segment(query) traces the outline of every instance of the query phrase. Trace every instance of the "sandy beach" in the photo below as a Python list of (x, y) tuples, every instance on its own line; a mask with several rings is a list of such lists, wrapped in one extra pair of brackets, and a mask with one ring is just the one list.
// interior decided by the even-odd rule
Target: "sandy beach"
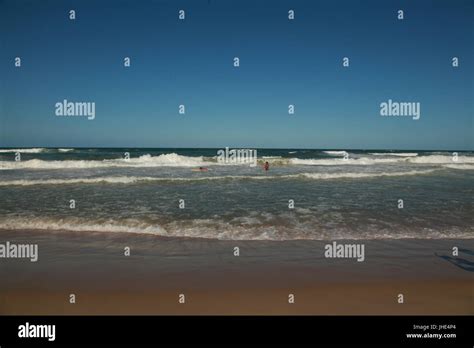
[(474, 0), (375, 1), (326, 0), (138, 1), (44, 1), (0, 0), (0, 348), (19, 346), (114, 345), (279, 345), (412, 346), (473, 346), (474, 288)]
[[(356, 241), (365, 245), (365, 262), (358, 262), (354, 259), (329, 259), (324, 257), (324, 246), (331, 241), (228, 241), (167, 238), (140, 234), (55, 231), (16, 231), (0, 230), (0, 242), (38, 244), (39, 256), (37, 263), (22, 259), (4, 259), (0, 268), (0, 314), (8, 315), (63, 314), (200, 314), (207, 315), (230, 314), (272, 314), (323, 315), (346, 314), (352, 315), (393, 314), (474, 314), (473, 290), (474, 240), (419, 240), (413, 239)], [(460, 250), (458, 257), (452, 257), (452, 249), (456, 245)], [(76, 304), (69, 303), (69, 294), (76, 294)], [(398, 294), (404, 294), (404, 304), (397, 303)], [(131, 256), (124, 256), (124, 247), (130, 247)], [(178, 303), (180, 293), (185, 295), (185, 303)], [(234, 256), (234, 247), (239, 247), (241, 256)], [(294, 303), (288, 303), (288, 294), (294, 294)]]

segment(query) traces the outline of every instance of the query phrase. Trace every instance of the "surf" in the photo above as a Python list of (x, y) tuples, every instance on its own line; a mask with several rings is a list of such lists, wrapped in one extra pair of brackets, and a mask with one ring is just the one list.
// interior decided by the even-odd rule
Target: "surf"
[(86, 184), (121, 184), (119, 185), (161, 182), (184, 182), (207, 181), (220, 180), (218, 181), (233, 180), (264, 180), (299, 179), (324, 180), (349, 179), (355, 179), (385, 177), (396, 177), (401, 176), (424, 175), (434, 173), (435, 169), (427, 170), (416, 170), (397, 172), (375, 172), (371, 173), (355, 172), (327, 173), (303, 173), (275, 175), (260, 175), (256, 176), (250, 175), (220, 175), (201, 177), (156, 177), (134, 176), (113, 176), (86, 178), (45, 179), (21, 180), (9, 180), (0, 182), (0, 186), (25, 186), (48, 185), (63, 185)]
[[(323, 231), (314, 230), (314, 226), (319, 222), (318, 217), (314, 217), (309, 221), (301, 221), (298, 214), (290, 216), (284, 215), (266, 214), (266, 216), (256, 216), (256, 220), (245, 224), (240, 223), (242, 219), (248, 219), (248, 217), (235, 217), (231, 220), (221, 219), (194, 219), (183, 221), (168, 222), (160, 221), (148, 222), (143, 220), (122, 218), (106, 219), (102, 218), (54, 217), (12, 217), (0, 219), (0, 230), (40, 230), (52, 232), (126, 233), (154, 235), (158, 237), (179, 238), (192, 238), (222, 240), (270, 240), (274, 241), (297, 240), (328, 240), (328, 235)], [(389, 235), (381, 231), (368, 230), (362, 234), (357, 231), (341, 229), (332, 232), (330, 239), (335, 240), (354, 239), (352, 240), (403, 239), (420, 238), (417, 230), (394, 233)], [(472, 231), (455, 229), (443, 231), (429, 231), (422, 237), (426, 239), (443, 239), (447, 238), (472, 239)], [(284, 225), (274, 225), (268, 227), (268, 222), (279, 221), (283, 218), (288, 222)]]

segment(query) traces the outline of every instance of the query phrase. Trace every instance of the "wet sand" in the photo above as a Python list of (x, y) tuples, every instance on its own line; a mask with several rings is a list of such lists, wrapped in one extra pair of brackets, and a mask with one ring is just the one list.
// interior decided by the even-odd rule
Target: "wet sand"
[[(329, 259), (324, 257), (324, 246), (330, 241), (226, 241), (166, 238), (140, 234), (55, 231), (12, 231), (0, 230), (0, 242), (39, 244), (39, 259), (36, 263), (25, 259), (0, 259), (0, 314), (284, 314), (321, 315), (350, 314), (474, 314), (474, 240), (402, 240), (336, 241), (340, 243), (363, 243), (365, 247), (365, 262), (358, 262), (354, 259)], [(76, 304), (68, 303), (71, 292), (76, 295)], [(452, 257), (453, 246), (460, 248), (459, 256)], [(131, 247), (131, 256), (124, 256), (124, 247)], [(404, 294), (404, 304), (398, 304), (398, 294)], [(234, 247), (239, 247), (241, 256), (234, 256)], [(179, 303), (179, 294), (185, 294), (185, 303)], [(294, 303), (288, 303), (289, 293), (294, 295)]]

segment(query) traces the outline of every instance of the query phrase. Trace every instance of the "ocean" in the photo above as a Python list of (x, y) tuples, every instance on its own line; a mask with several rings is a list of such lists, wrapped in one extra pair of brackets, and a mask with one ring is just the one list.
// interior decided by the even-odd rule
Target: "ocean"
[[(457, 152), (457, 161), (452, 152), (426, 151), (271, 149), (257, 149), (258, 165), (219, 163), (216, 149), (92, 148), (42, 148), (12, 149), (2, 148), (0, 154), (0, 230), (19, 230), (93, 231), (111, 233), (145, 233), (164, 237), (230, 240), (275, 240), (400, 239), (474, 239), (474, 152)], [(263, 170), (262, 166), (268, 160), (269, 171)], [(21, 153), (21, 161), (15, 161), (16, 152)], [(195, 171), (204, 166), (208, 171)], [(124, 159), (125, 153), (129, 153), (130, 159)], [(76, 207), (71, 208), (72, 199)]]

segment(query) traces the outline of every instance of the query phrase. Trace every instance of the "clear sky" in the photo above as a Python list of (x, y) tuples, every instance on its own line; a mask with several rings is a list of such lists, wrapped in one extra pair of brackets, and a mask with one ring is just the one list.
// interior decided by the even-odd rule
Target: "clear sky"
[[(96, 1), (0, 0), (0, 147), (218, 147), (376, 149), (420, 149), (473, 150), (474, 84), (474, 0), (363, 1), (345, 0), (270, 1), (262, 0)], [(421, 103), (421, 118), (416, 121), (409, 118), (380, 116), (380, 103), (389, 100)], [(54, 104), (65, 99), (75, 102), (96, 102), (95, 120), (78, 117), (56, 117)], [(454, 69), (450, 63), (453, 56), (459, 57), (459, 67)], [(186, 20), (178, 20), (178, 9), (186, 10)], [(131, 68), (123, 67), (123, 57), (131, 57)], [(178, 104), (186, 105), (186, 115), (178, 115)], [(342, 66), (342, 57), (350, 57), (349, 69)], [(295, 10), (295, 21), (288, 20), (288, 9)], [(398, 9), (404, 9), (405, 20), (397, 20)], [(288, 104), (295, 104), (295, 115), (288, 115)], [(240, 68), (233, 67), (233, 57), (240, 57)], [(69, 20), (70, 9), (76, 10), (76, 20)], [(21, 68), (14, 67), (15, 57), (21, 57)]]

